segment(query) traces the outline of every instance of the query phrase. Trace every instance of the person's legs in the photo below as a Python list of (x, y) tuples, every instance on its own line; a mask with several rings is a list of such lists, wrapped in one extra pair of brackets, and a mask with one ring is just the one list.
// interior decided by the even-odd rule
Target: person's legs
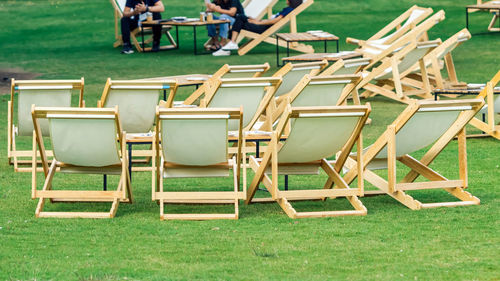
[(238, 46), (236, 42), (238, 36), (242, 29), (252, 32), (260, 34), (266, 30), (272, 25), (259, 25), (250, 23), (245, 19), (239, 18), (238, 17), (233, 25), (231, 41), (225, 45), (222, 49), (227, 50), (237, 50)]
[(126, 54), (130, 54), (133, 53), (132, 46), (130, 40), (130, 32), (136, 28), (138, 27), (138, 21), (134, 18), (133, 20), (129, 17), (122, 17), (121, 20), (121, 28), (123, 47), (122, 53)]
[(220, 19), (225, 20), (229, 20), (229, 24), (220, 24), (219, 28), (219, 34), (221, 38), (227, 39), (228, 37), (229, 26), (231, 26), (234, 24), (235, 20), (236, 19), (226, 14), (222, 14), (220, 17)]
[[(152, 27), (153, 37), (153, 42), (152, 51), (154, 52), (159, 50), (161, 37), (162, 27), (161, 25), (155, 25)], [(159, 20), (163, 17), (161, 17), (161, 13), (152, 13), (153, 15), (153, 20)]]

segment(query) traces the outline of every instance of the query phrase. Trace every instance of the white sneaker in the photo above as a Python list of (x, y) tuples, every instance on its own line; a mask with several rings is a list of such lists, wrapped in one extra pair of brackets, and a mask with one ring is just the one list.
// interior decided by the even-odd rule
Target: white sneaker
[(217, 51), (212, 53), (213, 56), (228, 56), (232, 54), (230, 53), (232, 52), (228, 51), (221, 49), (220, 49)]
[(234, 43), (236, 42), (231, 41), (230, 42), (226, 44), (226, 45), (222, 47), (222, 49), (228, 51), (233, 50), (237, 50), (239, 49), (238, 44)]

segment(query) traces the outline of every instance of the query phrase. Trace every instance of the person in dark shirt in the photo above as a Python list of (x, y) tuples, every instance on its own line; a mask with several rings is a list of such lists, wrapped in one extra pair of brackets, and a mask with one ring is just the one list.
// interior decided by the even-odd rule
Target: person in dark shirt
[[(130, 41), (130, 31), (138, 27), (139, 18), (147, 12), (151, 12), (154, 20), (161, 19), (161, 15), (160, 13), (164, 11), (164, 6), (161, 0), (127, 0), (125, 6), (123, 13), (123, 16), (121, 20), (121, 31), (122, 35), (123, 47), (122, 53), (127, 54), (133, 53), (132, 47)], [(158, 51), (159, 49), (161, 35), (161, 31), (162, 27), (159, 25), (153, 27), (153, 42), (152, 51)]]
[(228, 42), (229, 27), (233, 24), (237, 15), (244, 15), (244, 10), (239, 0), (214, 0), (213, 3), (206, 3), (207, 12), (215, 12), (220, 13), (220, 16), (213, 15), (213, 19), (220, 19), (229, 20), (229, 24), (218, 24), (219, 28), (219, 34), (221, 38), (221, 42), (218, 39), (216, 28), (217, 25), (211, 24), (207, 26), (208, 31), (208, 35), (211, 39), (208, 45), (211, 45), (210, 49), (214, 50), (220, 49), (220, 47)]
[(212, 54), (218, 56), (230, 55), (230, 50), (238, 50), (238, 46), (236, 40), (239, 34), (242, 29), (261, 34), (274, 24), (286, 16), (297, 7), (302, 4), (302, 0), (287, 0), (287, 6), (272, 18), (264, 20), (258, 20), (238, 15), (232, 27), (232, 32), (231, 41), (222, 47), (222, 49)]

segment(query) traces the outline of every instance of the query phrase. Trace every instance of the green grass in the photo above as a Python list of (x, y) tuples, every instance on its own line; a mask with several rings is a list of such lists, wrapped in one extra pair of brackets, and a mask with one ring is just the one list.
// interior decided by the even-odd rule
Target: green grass
[[(146, 173), (134, 174), (133, 189), (136, 201), (133, 205), (121, 204), (116, 218), (111, 220), (55, 219), (34, 219), (35, 201), (30, 200), (31, 174), (15, 172), (7, 164), (5, 148), (0, 151), (0, 214), (0, 280), (83, 280), (250, 279), (323, 280), (499, 280), (499, 221), (500, 143), (490, 138), (468, 140), (469, 191), (481, 199), (481, 206), (412, 211), (388, 197), (361, 198), (369, 212), (368, 216), (293, 220), (288, 218), (277, 204), (257, 204), (241, 207), (239, 221), (160, 222), (158, 205), (151, 201), (151, 176)], [(0, 68), (19, 67), (27, 71), (41, 73), (43, 79), (86, 78), (85, 98), (88, 106), (95, 105), (107, 78), (124, 79), (195, 73), (212, 73), (224, 63), (241, 64), (275, 62), (274, 47), (261, 45), (244, 57), (233, 56), (229, 57), (193, 56), (191, 29), (181, 29), (181, 48), (175, 51), (146, 54), (120, 55), (118, 49), (113, 49), (113, 13), (110, 3), (104, 0), (68, 1), (53, 0), (13, 1), (0, 1), (0, 16), (3, 20), (0, 35)], [(342, 41), (348, 36), (364, 39), (412, 5), (412, 1), (375, 0), (345, 1), (316, 0), (314, 5), (298, 18), (299, 31), (321, 29), (332, 32), (342, 38), (341, 50), (353, 49)], [(498, 71), (500, 42), (497, 34), (475, 36), (455, 51), (454, 57), (459, 79), (470, 82), (485, 82)], [(445, 10), (447, 19), (430, 31), (430, 37), (445, 39), (465, 26), (464, 6), (475, 1), (426, 1), (418, 1), (418, 5)], [(373, 124), (364, 128), (365, 144), (371, 143), (404, 107), (383, 98), (371, 99)], [(454, 141), (431, 166), (450, 178), (457, 177), (457, 145)], [(167, 0), (165, 17), (178, 15), (197, 16), (202, 1)], [(56, 178), (56, 185), (101, 185), (100, 176)], [(298, 209), (316, 210), (347, 207), (343, 199), (323, 202), (308, 202), (297, 204)], [(192, 185), (215, 187), (229, 185), (231, 181), (204, 179), (197, 181), (173, 181), (177, 188)], [(491, 17), (484, 13), (471, 14), (473, 33), (484, 30)], [(448, 196), (441, 191), (415, 192), (416, 199), (424, 201), (448, 200)], [(87, 210), (106, 210), (98, 204), (48, 205), (48, 210), (65, 210), (72, 207)], [(326, 175), (318, 177), (291, 177), (291, 185), (321, 185)], [(8, 95), (0, 97), (0, 119), (6, 120)], [(0, 123), (4, 137), (0, 138), (0, 147), (6, 148), (6, 121)], [(230, 211), (229, 207), (207, 207), (203, 211)], [(192, 89), (183, 88), (177, 99), (184, 99)], [(192, 206), (174, 206), (174, 210), (198, 210)], [(25, 146), (30, 140), (20, 140)], [(109, 186), (117, 183), (112, 179)]]

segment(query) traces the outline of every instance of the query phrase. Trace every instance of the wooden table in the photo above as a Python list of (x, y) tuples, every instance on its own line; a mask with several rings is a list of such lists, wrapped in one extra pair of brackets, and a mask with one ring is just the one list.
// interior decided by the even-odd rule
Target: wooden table
[(324, 32), (323, 33), (329, 36), (317, 36), (307, 32), (302, 33), (278, 33), (274, 36), (276, 36), (276, 47), (277, 65), (280, 66), (279, 51), (279, 40), (281, 39), (287, 43), (287, 57), (290, 57), (289, 46), (291, 42), (324, 42), (324, 52), (327, 53), (327, 41), (335, 41), (336, 43), (337, 52), (339, 52), (339, 37), (335, 36), (335, 35)]
[[(469, 29), (469, 13), (475, 11), (480, 10), (484, 10), (492, 12), (495, 11), (498, 17), (500, 14), (500, 1), (496, 0), (497, 1), (490, 1), (482, 4), (474, 5), (470, 5), (466, 6), (466, 28)], [(493, 28), (493, 26), (489, 26), (491, 27), (490, 31), (500, 32), (500, 19), (498, 20), (499, 24), (499, 28)], [(494, 18), (490, 24), (494, 23), (495, 18)], [(477, 35), (479, 34), (474, 34)]]
[(325, 59), (330, 62), (334, 62), (339, 60), (340, 59), (346, 59), (357, 58), (362, 57), (362, 54), (355, 52), (341, 52), (337, 53), (322, 53), (304, 54), (295, 56), (287, 57), (282, 58), (283, 63), (288, 62), (302, 62), (321, 61)]
[[(156, 25), (160, 25), (175, 26), (176, 32), (176, 38), (177, 50), (179, 47), (179, 37), (178, 26), (189, 26), (193, 27), (193, 36), (194, 40), (193, 44), (194, 48), (194, 55), (205, 54), (211, 54), (211, 52), (198, 53), (197, 48), (197, 37), (196, 28), (200, 26), (205, 26), (211, 24), (216, 24), (229, 23), (229, 20), (213, 20), (209, 22), (207, 21), (194, 20), (180, 21), (176, 21), (168, 19), (166, 20), (157, 20), (149, 22), (142, 22), (141, 28), (146, 27), (151, 27)], [(144, 38), (142, 38), (143, 42), (144, 45)]]

